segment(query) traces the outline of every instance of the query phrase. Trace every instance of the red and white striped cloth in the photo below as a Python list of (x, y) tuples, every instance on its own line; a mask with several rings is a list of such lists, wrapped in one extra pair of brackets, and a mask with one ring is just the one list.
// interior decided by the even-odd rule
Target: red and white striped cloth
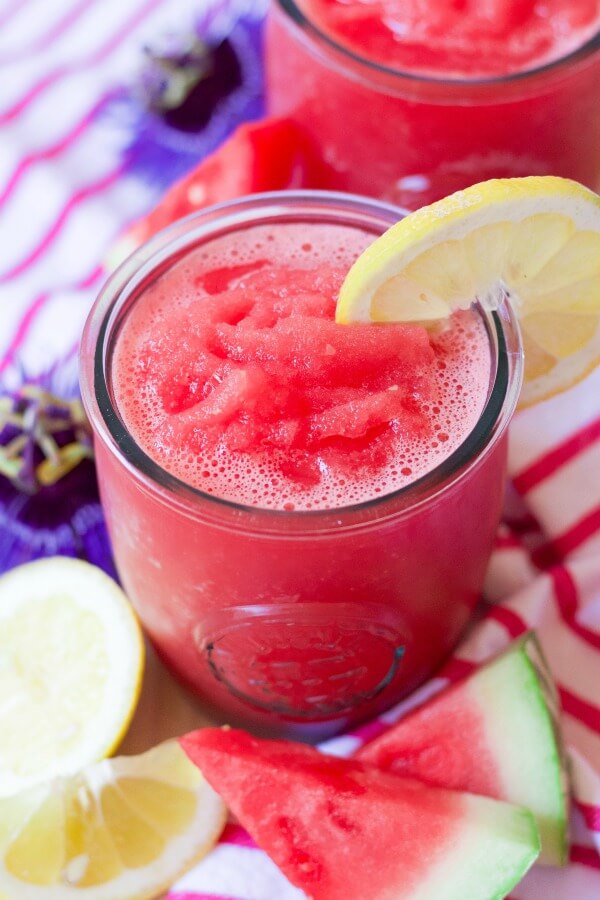
[[(21, 381), (23, 370), (33, 377), (60, 361), (65, 373), (75, 372), (77, 340), (87, 311), (104, 275), (100, 262), (124, 225), (147, 210), (156, 198), (152, 189), (123, 167), (122, 137), (117, 123), (101, 115), (111, 89), (131, 79), (142, 42), (207, 0), (185, 0), (0, 0), (0, 377), (7, 388)], [(512, 485), (486, 584), (486, 615), (443, 672), (408, 701), (362, 729), (327, 743), (326, 750), (345, 755), (402, 715), (409, 706), (466, 673), (527, 628), (536, 628), (553, 669), (561, 695), (574, 784), (571, 863), (565, 870), (535, 868), (512, 895), (519, 900), (593, 900), (600, 897), (600, 371), (567, 394), (517, 416), (511, 427), (510, 473)], [(302, 897), (239, 827), (229, 826), (217, 848), (173, 889), (169, 900), (285, 900)]]
[(133, 79), (141, 45), (191, 5), (183, 0), (57, 0), (0, 0), (0, 299), (2, 318), (0, 337), (0, 376), (8, 387), (20, 381), (22, 367), (32, 377), (67, 357), (76, 365), (74, 350), (91, 301), (102, 280), (101, 260), (125, 224), (144, 213), (154, 198), (151, 190), (124, 170), (122, 160), (123, 135), (117, 122), (103, 116), (110, 92)]

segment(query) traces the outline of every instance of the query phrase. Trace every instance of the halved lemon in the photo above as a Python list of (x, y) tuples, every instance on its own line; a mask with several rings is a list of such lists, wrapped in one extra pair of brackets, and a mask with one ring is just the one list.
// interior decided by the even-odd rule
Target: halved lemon
[(115, 582), (95, 566), (68, 557), (51, 557), (15, 568), (0, 578), (0, 797), (56, 775), (70, 774), (107, 755), (117, 746), (128, 725), (137, 702), (143, 672), (144, 648), (140, 627), (127, 598)]
[(487, 309), (495, 308), (506, 292), (519, 318), (525, 347), (525, 378), (520, 405), (530, 405), (565, 389), (587, 375), (600, 361), (600, 197), (581, 185), (566, 179), (547, 176), (484, 181), (406, 216), (369, 246), (350, 269), (340, 292), (336, 314), (337, 322), (425, 322), (443, 319), (456, 310), (468, 308), (476, 297)]
[(223, 828), (226, 817), (225, 805), (187, 758), (177, 741), (169, 741), (137, 757), (120, 757), (99, 762), (69, 778), (58, 778), (10, 797), (0, 798), (0, 895), (21, 900), (123, 900), (155, 897), (212, 848)]

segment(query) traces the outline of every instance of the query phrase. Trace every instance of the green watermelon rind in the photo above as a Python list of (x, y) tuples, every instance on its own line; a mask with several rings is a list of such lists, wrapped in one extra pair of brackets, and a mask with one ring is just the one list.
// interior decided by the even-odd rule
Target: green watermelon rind
[[(502, 735), (514, 730), (515, 741), (506, 743), (499, 761), (503, 764), (502, 775), (510, 801), (534, 811), (542, 839), (542, 851), (540, 862), (556, 865), (564, 865), (568, 855), (568, 785), (566, 759), (559, 724), (559, 703), (550, 672), (537, 639), (533, 633), (528, 633), (507, 651), (478, 673), (479, 696), (484, 711), (490, 700), (495, 715), (486, 717), (487, 728), (495, 732), (494, 746), (502, 746)], [(545, 763), (522, 775), (522, 747), (534, 744), (546, 749)], [(514, 718), (521, 713), (518, 727), (514, 729)], [(508, 700), (503, 709), (502, 698)]]
[[(459, 703), (473, 711), (482, 724), (481, 738), (487, 745), (480, 765), (488, 766), (486, 759), (493, 759), (494, 770), (488, 775), (498, 779), (496, 790), (491, 796), (530, 810), (537, 818), (542, 837), (542, 852), (540, 860), (543, 864), (564, 865), (568, 855), (568, 768), (560, 730), (560, 704), (548, 665), (535, 635), (532, 631), (512, 643), (509, 648), (465, 679), (416, 709), (404, 719), (358, 753), (360, 759), (398, 774), (419, 778), (435, 786), (471, 791), (469, 776), (462, 780), (453, 775), (448, 782), (439, 764), (443, 757), (445, 728), (453, 728), (452, 711)], [(405, 736), (413, 740), (409, 733), (420, 727), (419, 718), (425, 716), (429, 741), (437, 732), (440, 754), (435, 755), (437, 762), (429, 777), (425, 768), (412, 769), (410, 756), (404, 757)], [(477, 767), (479, 758), (474, 744), (465, 748), (472, 767)], [(453, 758), (449, 760), (452, 772)]]
[[(473, 822), (462, 826), (462, 833), (453, 848), (449, 849), (423, 880), (422, 884), (408, 895), (409, 900), (479, 900), (503, 900), (522, 879), (539, 856), (540, 848), (540, 839), (534, 816), (527, 810), (497, 801), (472, 795), (463, 795), (467, 813), (472, 808)], [(449, 859), (463, 860), (470, 858), (469, 865), (453, 865), (449, 873)], [(501, 848), (505, 849), (505, 859), (502, 859)]]

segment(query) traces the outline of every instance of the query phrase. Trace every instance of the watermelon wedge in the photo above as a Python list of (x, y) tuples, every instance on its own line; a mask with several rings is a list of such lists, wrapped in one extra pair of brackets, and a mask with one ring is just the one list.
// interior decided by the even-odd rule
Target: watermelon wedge
[(529, 809), (536, 818), (542, 841), (541, 862), (558, 865), (566, 862), (568, 809), (565, 758), (558, 728), (558, 700), (551, 676), (535, 635), (528, 634), (512, 644), (506, 652), (420, 707), (361, 750), (356, 757), (383, 770), (419, 779), (429, 785), (474, 793), (509, 802)]
[(292, 188), (315, 187), (320, 183), (323, 163), (302, 131), (291, 120), (284, 118), (266, 118), (257, 122), (242, 125), (215, 151), (197, 165), (192, 171), (172, 185), (154, 209), (136, 222), (119, 240), (111, 252), (108, 262), (109, 268), (114, 268), (144, 241), (175, 221), (202, 208), (253, 193)]
[(414, 780), (394, 776), (358, 761), (327, 756), (310, 747), (287, 741), (265, 741), (238, 730), (207, 728), (191, 733), (181, 740), (184, 750), (258, 843), (292, 882), (314, 900), (495, 900), (504, 897), (518, 883), (539, 853), (539, 838), (533, 817), (527, 811), (490, 799), (433, 788)]

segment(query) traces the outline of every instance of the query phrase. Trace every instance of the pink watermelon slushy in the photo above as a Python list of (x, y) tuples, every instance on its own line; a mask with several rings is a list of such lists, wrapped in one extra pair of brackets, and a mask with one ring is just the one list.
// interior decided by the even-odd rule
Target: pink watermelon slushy
[(116, 402), (137, 443), (165, 469), (197, 489), (243, 505), (293, 511), (351, 506), (409, 485), (447, 458), (475, 427), (487, 399), (491, 367), (489, 341), (483, 321), (474, 312), (455, 315), (449, 328), (430, 333), (420, 326), (402, 325), (342, 327), (334, 323), (335, 301), (345, 275), (357, 255), (373, 240), (370, 233), (346, 226), (288, 223), (253, 227), (242, 234), (214, 239), (178, 263), (149, 288), (129, 317), (114, 354), (114, 377)]
[(95, 427), (100, 484), (119, 571), (153, 642), (176, 673), (227, 719), (309, 737), (332, 733), (391, 704), (425, 677), (457, 641), (477, 600), (500, 511), (505, 461), (504, 431), (515, 395), (516, 363), (504, 346), (517, 340), (509, 317), (505, 330), (474, 308), (429, 331), (417, 325), (335, 325), (335, 300), (344, 276), (357, 255), (399, 215), (395, 209), (327, 194), (260, 196), (211, 211), (164, 233), (142, 250), (122, 285), (109, 285), (88, 322), (83, 349), (83, 392)]
[(268, 100), (271, 112), (293, 117), (320, 149), (328, 168), (323, 178), (328, 187), (370, 194), (414, 208), (486, 178), (553, 174), (573, 178), (598, 189), (600, 176), (600, 3), (592, 0), (428, 0), (273, 0), (267, 31)]

